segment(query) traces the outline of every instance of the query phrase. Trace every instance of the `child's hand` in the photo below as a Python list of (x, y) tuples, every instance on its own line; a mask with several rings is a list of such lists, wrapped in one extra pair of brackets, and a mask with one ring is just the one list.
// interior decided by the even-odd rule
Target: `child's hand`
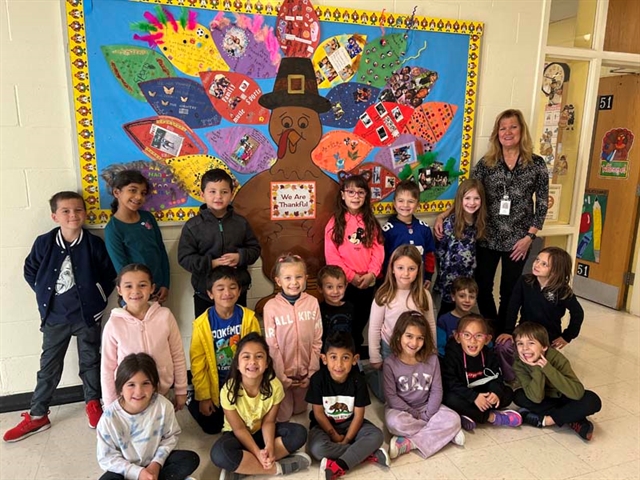
[(309, 378), (305, 378), (299, 382), (299, 387), (302, 388), (308, 388), (310, 383), (310, 379)]
[(380, 370), (383, 366), (383, 362), (378, 362), (376, 363), (370, 362), (370, 366), (375, 369), (378, 370)]
[(425, 280), (424, 285), (424, 289), (429, 290), (431, 286), (431, 281), (429, 280)]
[(499, 408), (500, 401), (498, 396), (494, 393), (492, 392), (488, 394), (487, 399), (491, 404), (493, 408)]
[(542, 368), (548, 364), (546, 363), (548, 363), (546, 359), (542, 354), (541, 357), (533, 364)]
[(363, 276), (358, 274), (355, 274), (351, 282), (351, 284), (355, 286), (357, 288), (361, 288), (360, 285), (362, 281)]
[(211, 416), (214, 411), (215, 411), (215, 407), (211, 399), (206, 399), (208, 400), (203, 400), (199, 402), (199, 411), (202, 415), (207, 416)]
[(491, 403), (488, 399), (488, 393), (480, 393), (476, 398), (474, 402), (479, 409), (484, 412), (485, 411), (492, 408), (493, 407)]
[(169, 289), (165, 287), (160, 287), (160, 288), (157, 293), (156, 298), (158, 303), (162, 304), (167, 301), (169, 293)]
[(157, 480), (161, 469), (160, 465), (156, 462), (153, 462), (141, 471), (138, 477), (138, 480)]
[(443, 223), (444, 218), (440, 215), (438, 215), (436, 219), (436, 221), (434, 225), (433, 231), (437, 240), (442, 240), (444, 236)]
[(332, 434), (330, 436), (331, 441), (335, 443), (343, 444), (344, 438), (345, 440), (345, 435), (340, 434), (334, 430)]
[(219, 260), (221, 265), (232, 266), (230, 267), (235, 267), (238, 265), (240, 256), (238, 253), (229, 253), (222, 255)]
[(183, 409), (186, 403), (187, 397), (186, 393), (185, 395), (175, 395), (174, 405), (175, 409), (175, 411), (178, 411)]
[(512, 335), (505, 333), (503, 333), (496, 338), (496, 344), (503, 344), (507, 342), (508, 340), (512, 340), (513, 339)]
[(260, 450), (258, 458), (262, 466), (265, 470), (269, 469), (273, 466), (274, 460), (273, 455), (269, 453), (268, 448), (263, 448), (265, 449)]
[(563, 337), (559, 337), (557, 338), (551, 342), (551, 347), (559, 350), (565, 347), (568, 343)]

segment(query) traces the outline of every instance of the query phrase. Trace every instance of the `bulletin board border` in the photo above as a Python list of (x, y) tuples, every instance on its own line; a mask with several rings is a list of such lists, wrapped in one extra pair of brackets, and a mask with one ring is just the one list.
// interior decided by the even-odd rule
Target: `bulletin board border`
[[(84, 0), (67, 0), (65, 5), (68, 37), (68, 50), (73, 96), (75, 126), (82, 194), (87, 204), (88, 224), (106, 224), (111, 212), (106, 209), (100, 209), (99, 186), (89, 75), (89, 64), (84, 13)], [(485, 24), (480, 22), (391, 13), (318, 5), (316, 11), (320, 21), (393, 28), (411, 28), (422, 31), (469, 35), (469, 40), (465, 98), (462, 110), (463, 117), (460, 159), (460, 169), (464, 172), (459, 179), (469, 178), (478, 85), (480, 46)], [(266, 16), (276, 16), (279, 2), (266, 1), (236, 0), (232, 3), (219, 0), (127, 0), (131, 2), (248, 14), (260, 14)], [(166, 214), (172, 212), (171, 217), (186, 220), (197, 214), (198, 207), (175, 207), (154, 213), (158, 221), (167, 223)], [(419, 203), (417, 213), (433, 213), (447, 210), (453, 203), (452, 198)], [(392, 202), (380, 202), (373, 205), (375, 214), (389, 214), (392, 210)]]

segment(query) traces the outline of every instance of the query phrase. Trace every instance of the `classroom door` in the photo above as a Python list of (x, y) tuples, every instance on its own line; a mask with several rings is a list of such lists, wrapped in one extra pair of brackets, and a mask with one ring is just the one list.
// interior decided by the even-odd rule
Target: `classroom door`
[(640, 78), (637, 74), (600, 78), (598, 108), (591, 152), (591, 158), (583, 205), (574, 280), (574, 289), (577, 295), (616, 309), (621, 309), (624, 304), (630, 279), (631, 259), (638, 221), (638, 190), (640, 183), (640, 123)]

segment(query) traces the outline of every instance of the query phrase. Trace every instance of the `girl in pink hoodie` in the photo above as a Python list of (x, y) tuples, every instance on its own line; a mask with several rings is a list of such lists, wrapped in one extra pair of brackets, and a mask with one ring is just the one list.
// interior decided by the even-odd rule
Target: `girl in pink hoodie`
[(309, 384), (310, 377), (319, 369), (319, 361), (322, 345), (322, 321), (319, 304), (316, 298), (304, 292), (306, 285), (307, 274), (305, 261), (299, 255), (285, 254), (277, 259), (274, 269), (274, 279), (282, 291), (264, 305), (264, 322), (265, 336), (276, 374), (285, 389), (285, 396), (279, 407), (277, 418), (278, 423), (288, 421), (292, 415), (306, 412), (307, 404), (305, 397)]
[[(352, 175), (341, 182), (341, 198), (337, 202), (334, 215), (327, 224), (325, 230), (325, 258), (327, 264), (340, 266), (345, 272), (348, 284), (344, 299), (355, 306), (355, 316), (353, 320), (352, 333), (357, 350), (360, 350), (364, 340), (363, 329), (368, 321), (374, 294), (376, 279), (380, 274), (384, 258), (383, 236), (381, 228), (374, 215), (371, 205), (371, 191), (367, 179), (362, 175)], [(368, 358), (368, 351), (359, 351), (361, 358)]]
[(125, 304), (124, 308), (114, 308), (104, 328), (102, 338), (101, 383), (104, 406), (108, 405), (117, 399), (115, 377), (118, 365), (128, 355), (134, 353), (146, 353), (154, 359), (157, 365), (160, 378), (158, 392), (165, 396), (174, 384), (175, 402), (176, 411), (184, 408), (187, 396), (187, 374), (186, 361), (181, 337), (176, 320), (170, 310), (156, 302), (150, 304), (149, 300), (155, 288), (150, 268), (142, 264), (130, 264), (123, 268), (116, 279), (116, 287)]

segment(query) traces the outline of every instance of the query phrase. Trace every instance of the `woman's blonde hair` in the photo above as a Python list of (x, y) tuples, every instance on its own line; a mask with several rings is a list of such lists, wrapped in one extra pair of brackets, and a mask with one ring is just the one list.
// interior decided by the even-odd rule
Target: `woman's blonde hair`
[(500, 113), (496, 118), (493, 129), (490, 136), (489, 143), (489, 148), (487, 152), (484, 156), (484, 161), (487, 167), (494, 168), (502, 158), (502, 146), (499, 140), (499, 134), (500, 122), (504, 119), (511, 118), (515, 118), (519, 124), (521, 132), (520, 131), (519, 154), (524, 166), (528, 165), (532, 162), (533, 150), (533, 144), (529, 130), (521, 111), (516, 109), (509, 109)]
[(466, 194), (472, 190), (476, 190), (481, 200), (480, 206), (474, 215), (474, 225), (476, 229), (476, 239), (480, 239), (484, 238), (486, 223), (487, 210), (484, 187), (480, 181), (476, 179), (468, 179), (461, 183), (457, 190), (454, 205), (455, 220), (454, 227), (454, 237), (461, 240), (466, 224), (464, 216), (463, 199)]
[(393, 264), (402, 257), (406, 257), (413, 261), (418, 267), (418, 273), (410, 289), (410, 296), (413, 300), (417, 308), (423, 313), (427, 312), (429, 309), (428, 295), (424, 287), (424, 279), (422, 258), (417, 248), (412, 245), (405, 244), (396, 248), (391, 255), (384, 281), (375, 294), (375, 302), (380, 306), (386, 305), (393, 301), (396, 296), (398, 288), (396, 280), (393, 271)]

